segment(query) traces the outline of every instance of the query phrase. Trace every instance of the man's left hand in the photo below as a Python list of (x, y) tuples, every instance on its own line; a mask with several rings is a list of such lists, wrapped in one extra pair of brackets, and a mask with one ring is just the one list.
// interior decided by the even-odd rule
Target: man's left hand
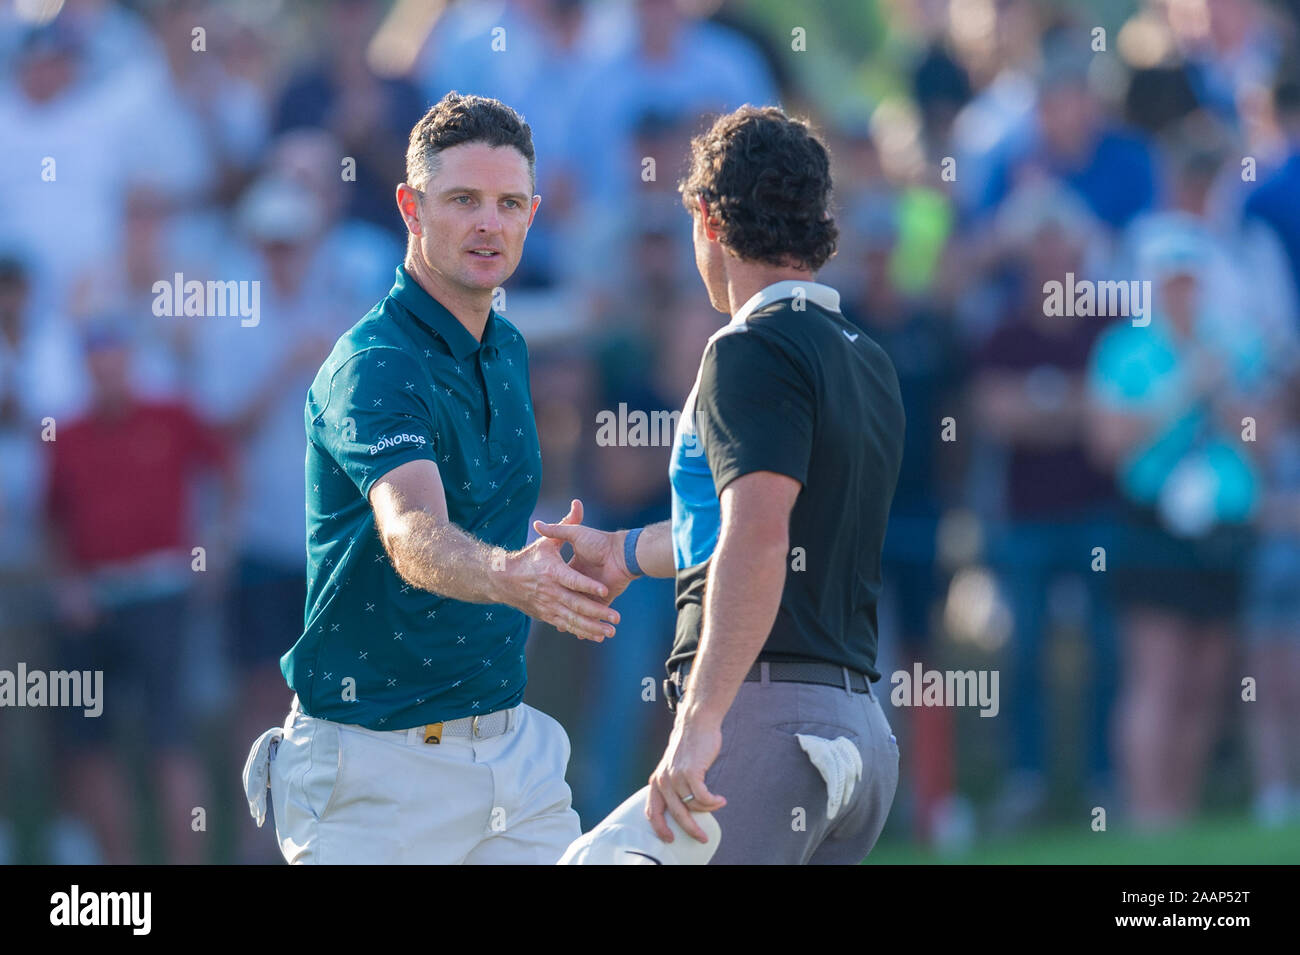
[(680, 711), (666, 750), (658, 766), (650, 778), (650, 791), (647, 802), (646, 815), (657, 835), (665, 842), (672, 842), (674, 837), (665, 819), (665, 810), (673, 816), (685, 832), (702, 843), (707, 842), (707, 837), (692, 815), (696, 811), (714, 811), (726, 805), (726, 798), (711, 793), (705, 785), (705, 775), (716, 759), (721, 747), (722, 738), (720, 721)]
[(605, 585), (608, 589), (607, 603), (612, 602), (635, 578), (627, 569), (622, 553), (626, 531), (603, 531), (581, 525), (583, 514), (581, 501), (575, 499), (571, 504), (572, 519), (556, 524), (534, 521), (534, 529), (543, 536), (570, 543), (573, 548), (573, 554), (568, 563), (575, 570)]

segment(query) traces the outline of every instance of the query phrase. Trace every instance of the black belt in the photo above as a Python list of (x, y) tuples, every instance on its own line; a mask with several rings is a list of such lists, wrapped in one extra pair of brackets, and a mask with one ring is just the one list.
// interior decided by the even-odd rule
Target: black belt
[[(789, 682), (815, 684), (845, 688), (858, 693), (870, 693), (870, 681), (866, 674), (849, 668), (829, 663), (812, 661), (785, 661), (774, 660), (756, 662), (745, 675), (744, 682), (762, 682), (763, 666), (767, 666), (769, 682)], [(676, 667), (664, 682), (665, 699), (671, 712), (675, 711), (676, 705), (682, 698), (682, 693), (692, 662), (686, 661)]]

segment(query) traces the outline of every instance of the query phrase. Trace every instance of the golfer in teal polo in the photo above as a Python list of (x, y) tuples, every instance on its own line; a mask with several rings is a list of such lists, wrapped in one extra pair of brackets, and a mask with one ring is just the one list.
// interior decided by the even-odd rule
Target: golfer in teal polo
[[(398, 204), (409, 231), (408, 254), (389, 295), (337, 342), (308, 392), (305, 411), (308, 592), (303, 631), (280, 664), (295, 697), (287, 723), (256, 742), (244, 775), (254, 816), (263, 818), (268, 777), (281, 851), (290, 863), (554, 863), (581, 832), (565, 777), (570, 743), (557, 721), (521, 702), (526, 682), (525, 645), (531, 616), (590, 640), (612, 636), (618, 613), (607, 606), (608, 587), (564, 564), (557, 542), (545, 538), (523, 547), (541, 483), (541, 458), (529, 387), (527, 350), (520, 332), (491, 308), (492, 293), (513, 273), (536, 208), (532, 133), (517, 113), (495, 100), (449, 93), (413, 129)], [(577, 500), (565, 521), (582, 520)]]

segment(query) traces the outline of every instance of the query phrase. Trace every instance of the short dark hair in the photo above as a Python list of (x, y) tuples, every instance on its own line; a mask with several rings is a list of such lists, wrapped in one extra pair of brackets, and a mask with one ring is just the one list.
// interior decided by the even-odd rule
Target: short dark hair
[(716, 120), (708, 131), (692, 139), (690, 169), (678, 187), (687, 210), (695, 214), (701, 197), (710, 215), (720, 221), (720, 242), (740, 259), (776, 265), (796, 264), (815, 273), (835, 253), (838, 230), (830, 211), (831, 181), (828, 150), (804, 121), (788, 117), (780, 108), (745, 106)]
[(469, 142), (482, 142), (492, 147), (512, 147), (522, 154), (528, 163), (531, 187), (535, 189), (535, 155), (530, 127), (518, 112), (498, 100), (476, 95), (464, 95), (452, 90), (429, 109), (411, 130), (406, 158), (406, 174), (408, 184), (422, 189), (438, 170), (438, 154), (443, 150)]

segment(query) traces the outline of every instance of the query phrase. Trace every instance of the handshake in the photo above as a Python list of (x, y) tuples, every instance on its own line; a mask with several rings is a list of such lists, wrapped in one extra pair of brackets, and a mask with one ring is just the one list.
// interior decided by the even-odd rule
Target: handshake
[[(533, 528), (542, 536), (523, 550), (494, 555), (493, 567), (505, 573), (503, 602), (578, 638), (599, 642), (614, 635), (620, 616), (609, 605), (636, 576), (628, 572), (623, 553), (626, 531), (602, 531), (581, 525), (583, 510), (581, 501), (574, 499), (568, 514), (556, 525), (534, 520)], [(573, 546), (573, 557), (566, 563), (560, 553), (565, 541)]]

